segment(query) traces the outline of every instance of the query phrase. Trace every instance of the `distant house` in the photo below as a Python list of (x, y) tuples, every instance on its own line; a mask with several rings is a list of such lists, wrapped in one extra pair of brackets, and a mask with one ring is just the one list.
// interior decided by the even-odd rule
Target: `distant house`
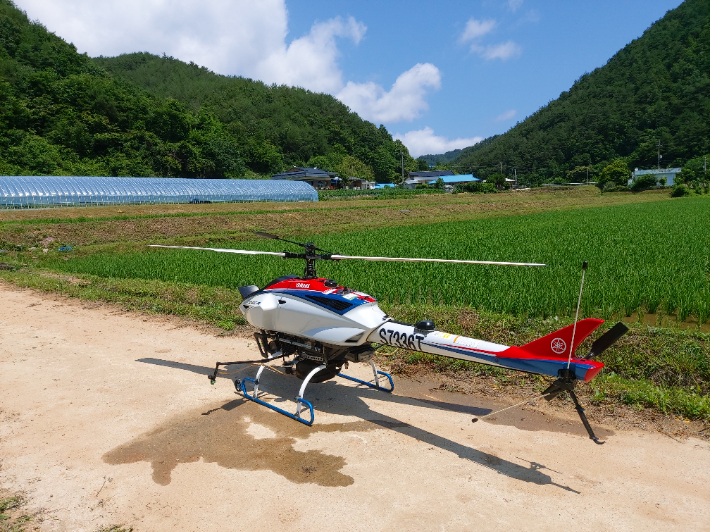
[(370, 190), (375, 188), (376, 182), (367, 180), (363, 178), (350, 177), (348, 181), (348, 188), (364, 190)]
[(303, 181), (308, 183), (316, 189), (327, 189), (339, 187), (340, 178), (338, 178), (336, 173), (316, 168), (294, 167), (284, 172), (270, 176), (274, 180), (282, 180)]
[(417, 185), (429, 183), (431, 180), (436, 181), (439, 177), (452, 176), (455, 174), (449, 170), (440, 170), (438, 171), (427, 171), (409, 172), (408, 177), (404, 182), (404, 186), (407, 188), (414, 189)]
[(638, 177), (645, 175), (653, 175), (657, 181), (662, 178), (666, 178), (666, 186), (673, 186), (676, 176), (681, 173), (682, 169), (680, 168), (653, 169), (649, 170), (639, 170), (637, 167), (632, 174), (632, 178), (628, 182), (629, 187)]

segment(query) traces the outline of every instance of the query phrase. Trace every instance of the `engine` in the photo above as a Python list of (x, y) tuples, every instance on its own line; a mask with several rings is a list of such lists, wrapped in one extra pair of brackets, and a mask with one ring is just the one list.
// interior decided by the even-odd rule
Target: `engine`
[(312, 382), (323, 382), (336, 376), (343, 366), (347, 367), (348, 362), (368, 362), (372, 359), (375, 349), (368, 343), (351, 347), (332, 346), (304, 338), (275, 332), (267, 332), (262, 330), (254, 335), (262, 357), (267, 358), (276, 356), (293, 357), (293, 360), (285, 360), (283, 368), (287, 374), (293, 374), (303, 379), (314, 369), (320, 365), (325, 364), (326, 368), (315, 375)]

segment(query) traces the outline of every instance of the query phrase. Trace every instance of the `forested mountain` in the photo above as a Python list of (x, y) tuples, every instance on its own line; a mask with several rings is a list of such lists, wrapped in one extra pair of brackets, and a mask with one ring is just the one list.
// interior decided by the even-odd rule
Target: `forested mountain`
[[(93, 60), (38, 24), (33, 22), (9, 0), (0, 0), (0, 175), (118, 175), (202, 177), (242, 177), (279, 171), (286, 167), (310, 163), (387, 181), (399, 174), (400, 152), (408, 153), (400, 141), (394, 141), (386, 129), (364, 121), (335, 98), (295, 88), (270, 86), (247, 79), (218, 76), (198, 66), (147, 54), (136, 54)], [(416, 162), (406, 154), (405, 164), (414, 168)]]
[(461, 154), (462, 150), (460, 149), (456, 149), (440, 154), (432, 154), (422, 155), (417, 158), (417, 161), (424, 161), (429, 166), (435, 166), (440, 164), (444, 164), (450, 162), (454, 160)]
[[(359, 173), (372, 174), (380, 181), (387, 181), (400, 170), (400, 151), (408, 152), (399, 141), (394, 141), (383, 125), (377, 128), (371, 123), (363, 120), (331, 95), (313, 93), (301, 88), (270, 85), (249, 79), (218, 75), (193, 63), (188, 64), (171, 57), (161, 57), (145, 53), (134, 53), (111, 58), (95, 57), (95, 62), (118, 78), (137, 84), (155, 96), (175, 98), (196, 112), (208, 112), (217, 118), (233, 136), (239, 139), (241, 148), (257, 171), (271, 171), (275, 169), (271, 162), (276, 148), (278, 162), (284, 166), (309, 164), (321, 168), (345, 171), (342, 165), (364, 163), (368, 168), (361, 168)], [(412, 167), (415, 163), (407, 156), (405, 163)]]
[(613, 159), (621, 156), (629, 167), (654, 168), (657, 163), (657, 143), (661, 142), (662, 166), (680, 166), (692, 158), (706, 154), (710, 149), (710, 2), (706, 0), (686, 0), (683, 4), (652, 25), (644, 34), (617, 53), (606, 65), (580, 77), (569, 90), (503, 135), (492, 137), (463, 151), (453, 163), (459, 171), (471, 171), (484, 177), (499, 170), (501, 161), (508, 175), (516, 168), (520, 182), (539, 183), (557, 178), (577, 180), (585, 174), (591, 162), (592, 176)]

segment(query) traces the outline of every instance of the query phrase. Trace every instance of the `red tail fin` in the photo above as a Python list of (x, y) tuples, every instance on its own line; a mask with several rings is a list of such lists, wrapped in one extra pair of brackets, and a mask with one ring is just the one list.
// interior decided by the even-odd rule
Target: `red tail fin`
[[(535, 355), (547, 358), (567, 359), (570, 352), (570, 345), (572, 341), (573, 325), (570, 325), (520, 347), (524, 350)], [(574, 340), (573, 356), (575, 351), (581, 342), (602, 324), (604, 320), (588, 318), (577, 322)]]

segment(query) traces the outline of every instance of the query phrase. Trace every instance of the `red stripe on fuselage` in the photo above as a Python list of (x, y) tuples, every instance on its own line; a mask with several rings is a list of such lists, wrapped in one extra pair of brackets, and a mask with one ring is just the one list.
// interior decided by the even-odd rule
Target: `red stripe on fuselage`
[(295, 278), (285, 280), (270, 286), (264, 290), (266, 292), (274, 290), (295, 290), (312, 291), (327, 294), (332, 294), (343, 290), (347, 291), (346, 293), (356, 294), (357, 299), (363, 300), (369, 302), (374, 302), (377, 300), (370, 296), (338, 285), (334, 286), (326, 286), (325, 282), (329, 279), (324, 278), (310, 279), (301, 279)]
[[(475, 353), (486, 356), (491, 356), (501, 359), (513, 359), (560, 363), (562, 359), (550, 357), (544, 357), (533, 354), (515, 346), (509, 347), (503, 351), (499, 352), (492, 352), (481, 349), (449, 344), (426, 344), (435, 347), (442, 347)], [(604, 364), (600, 362), (572, 357), (571, 362), (589, 367), (585, 374), (584, 382), (587, 382), (599, 373), (604, 366)]]

